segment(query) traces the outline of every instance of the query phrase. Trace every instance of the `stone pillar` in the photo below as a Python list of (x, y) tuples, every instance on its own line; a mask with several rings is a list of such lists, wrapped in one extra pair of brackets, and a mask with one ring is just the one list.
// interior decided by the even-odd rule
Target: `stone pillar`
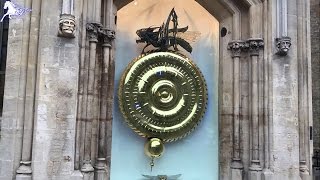
[[(33, 142), (34, 120), (35, 103), (36, 81), (37, 77), (38, 51), (38, 45), (39, 41), (38, 38), (30, 38), (29, 44), (30, 44), (28, 53), (26, 79), (24, 106), (23, 123), (22, 151), (20, 165), (16, 172), (17, 173), (16, 178), (18, 180), (32, 180), (32, 146)], [(35, 31), (30, 31), (30, 36), (39, 37), (40, 18), (34, 14), (40, 13), (39, 12), (41, 8), (41, 0), (34, 0), (32, 3), (32, 8), (33, 10), (31, 16), (36, 18), (31, 22), (30, 29), (38, 29)]]
[[(88, 72), (86, 50), (87, 38), (87, 34), (86, 27), (84, 24), (81, 28), (81, 32), (82, 32), (79, 37), (81, 44), (80, 52), (79, 75), (79, 80), (77, 98), (77, 117), (76, 128), (75, 151), (75, 161), (74, 168), (75, 170), (72, 176), (75, 180), (81, 179), (84, 177), (83, 176), (80, 171), (82, 163), (83, 163), (84, 135), (85, 131), (83, 127), (85, 123), (86, 107), (87, 81)], [(83, 2), (82, 11), (82, 18), (86, 23), (86, 19), (88, 12), (88, 1), (84, 0)]]
[(113, 94), (112, 88), (110, 92), (109, 85), (109, 81), (113, 81), (113, 79), (109, 79), (109, 75), (111, 70), (110, 61), (111, 57), (110, 55), (110, 51), (112, 47), (112, 41), (115, 37), (115, 32), (111, 30), (107, 29), (101, 29), (101, 34), (103, 38), (103, 45), (102, 43), (103, 51), (103, 59), (101, 76), (100, 103), (100, 108), (99, 131), (98, 155), (95, 167), (95, 179), (99, 180), (103, 180), (108, 179), (109, 175), (109, 168), (110, 168), (107, 164), (107, 144), (106, 133), (108, 124), (107, 122), (109, 113), (111, 113), (107, 110), (111, 108), (108, 102), (109, 100), (109, 94)]
[(260, 86), (258, 79), (259, 75), (258, 60), (260, 50), (263, 46), (263, 40), (259, 38), (255, 38), (255, 39), (252, 38), (247, 41), (247, 46), (248, 46), (251, 59), (251, 71), (252, 75), (251, 80), (252, 78), (251, 87), (251, 150), (252, 148), (251, 156), (251, 160), (249, 170), (249, 180), (260, 180), (261, 178), (262, 167), (261, 167), (259, 147), (260, 146), (259, 137), (261, 132), (259, 132), (259, 119), (259, 84)]
[(95, 86), (96, 53), (98, 40), (98, 29), (100, 26), (100, 24), (94, 23), (88, 23), (87, 26), (87, 33), (89, 40), (89, 51), (88, 68), (87, 91), (86, 106), (83, 107), (87, 109), (87, 110), (85, 115), (82, 117), (85, 117), (84, 127), (82, 127), (84, 135), (84, 160), (83, 165), (81, 168), (81, 172), (82, 172), (84, 176), (84, 180), (93, 180), (94, 174), (93, 176), (94, 169), (91, 163), (91, 155), (92, 141), (94, 141), (94, 139), (92, 139), (92, 124), (94, 119), (95, 109), (94, 96)]
[(271, 37), (272, 31), (268, 28), (272, 26), (272, 22), (274, 22), (274, 19), (269, 17), (272, 17), (272, 12), (269, 7), (271, 7), (274, 2), (270, 1), (263, 1), (263, 27), (264, 25), (263, 32), (264, 41), (263, 62), (263, 83), (264, 81), (263, 90), (263, 120), (264, 124), (263, 129), (263, 137), (264, 165), (262, 173), (262, 180), (273, 180), (272, 164), (271, 165), (272, 151), (271, 152), (272, 144), (272, 128), (273, 118), (271, 117), (272, 111), (272, 83), (272, 79), (271, 75), (272, 73), (272, 69), (270, 64), (272, 64), (272, 59), (273, 51), (272, 47), (274, 42), (272, 36)]
[(241, 51), (244, 46), (244, 42), (239, 40), (237, 41), (233, 41), (228, 44), (228, 49), (232, 51), (233, 65), (233, 95), (234, 93), (233, 100), (233, 153), (231, 165), (231, 179), (235, 179), (242, 180), (243, 178), (243, 163), (241, 157), (241, 150), (240, 152), (241, 147), (240, 142), (241, 144), (241, 136), (240, 131), (241, 133), (240, 112), (240, 62)]
[(61, 37), (70, 38), (74, 38), (75, 36), (75, 29), (76, 25), (75, 20), (75, 16), (73, 15), (74, 7), (74, 0), (63, 0), (62, 4), (60, 17), (59, 24), (58, 36)]
[(310, 89), (312, 88), (307, 85), (312, 84), (309, 81), (311, 76), (310, 69), (311, 66), (310, 61), (311, 61), (310, 54), (310, 47), (310, 42), (307, 36), (308, 34), (309, 24), (305, 19), (309, 18), (306, 14), (310, 14), (309, 5), (308, 1), (302, 0), (298, 0), (301, 6), (297, 13), (298, 17), (297, 42), (297, 46), (298, 74), (298, 98), (299, 132), (299, 156), (300, 172), (300, 176), (302, 180), (307, 180), (311, 179), (309, 167), (310, 167), (310, 153), (309, 146), (310, 148), (309, 139), (309, 120), (312, 114), (307, 107), (312, 107), (310, 94), (312, 94)]

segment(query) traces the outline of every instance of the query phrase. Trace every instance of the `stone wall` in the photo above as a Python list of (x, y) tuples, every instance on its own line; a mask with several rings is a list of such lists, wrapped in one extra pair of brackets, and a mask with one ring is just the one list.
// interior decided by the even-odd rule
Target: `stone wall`
[(314, 144), (314, 148), (316, 151), (316, 149), (320, 150), (320, 27), (320, 0), (311, 0), (310, 13), (311, 18), (310, 22), (311, 28), (311, 47), (312, 69), (312, 87), (313, 113), (313, 117), (314, 141), (313, 139)]
[[(109, 175), (109, 164), (104, 163), (112, 156), (106, 150), (111, 149), (111, 129), (109, 125), (112, 121), (112, 98), (103, 99), (113, 88), (113, 69), (114, 52), (108, 39), (97, 40), (98, 32), (107, 34), (106, 29), (94, 22), (100, 22), (105, 26), (113, 24), (117, 9), (131, 2), (131, 0), (109, 0), (75, 1), (74, 6), (77, 28), (74, 39), (68, 39), (57, 36), (59, 25), (59, 16), (61, 12), (61, 5), (72, 0), (52, 1), (32, 0), (28, 1), (18, 0), (21, 5), (32, 8), (32, 12), (24, 17), (10, 22), (8, 55), (3, 117), (1, 123), (0, 156), (0, 180), (19, 179), (72, 179), (76, 180), (100, 178), (105, 180)], [(260, 179), (309, 180), (310, 152), (309, 129), (311, 85), (309, 71), (311, 66), (309, 54), (309, 0), (271, 1), (261, 1), (243, 0), (239, 1), (219, 0), (196, 0), (203, 7), (219, 21), (220, 28), (227, 28), (227, 36), (219, 38), (219, 140), (220, 180)], [(277, 55), (275, 39), (280, 38), (276, 31), (280, 25), (292, 39), (292, 46), (286, 57)], [(102, 75), (107, 81), (100, 84), (109, 90), (97, 93), (99, 81)], [(102, 58), (106, 68), (102, 71), (100, 65)], [(97, 27), (86, 27), (87, 23)], [(87, 97), (83, 99), (81, 97), (85, 92)], [(280, 7), (278, 2), (286, 2)], [(105, 5), (101, 13), (101, 3)], [(319, 20), (317, 26), (311, 26), (318, 30)], [(103, 106), (98, 106), (101, 99)], [(312, 9), (318, 6), (312, 4)], [(277, 18), (282, 19), (280, 24)], [(319, 44), (319, 41), (311, 44)], [(93, 119), (95, 124), (90, 123)]]

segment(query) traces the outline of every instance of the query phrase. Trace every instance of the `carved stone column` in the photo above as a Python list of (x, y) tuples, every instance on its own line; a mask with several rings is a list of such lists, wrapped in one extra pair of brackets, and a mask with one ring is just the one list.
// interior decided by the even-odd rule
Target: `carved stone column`
[(272, 163), (271, 164), (272, 152), (272, 146), (273, 140), (272, 142), (273, 119), (270, 115), (272, 114), (272, 99), (273, 95), (271, 81), (272, 83), (272, 67), (271, 65), (272, 63), (273, 49), (268, 47), (272, 47), (273, 43), (272, 36), (270, 39), (270, 35), (273, 31), (268, 28), (272, 26), (272, 22), (274, 22), (273, 18), (269, 18), (273, 15), (269, 7), (271, 7), (274, 2), (270, 1), (263, 1), (263, 18), (264, 24), (263, 22), (264, 29), (263, 27), (264, 46), (265, 48), (263, 52), (263, 92), (263, 120), (264, 124), (263, 129), (263, 137), (264, 165), (262, 175), (262, 180), (273, 180)]
[(236, 179), (240, 180), (243, 179), (243, 163), (241, 159), (241, 150), (240, 152), (241, 147), (240, 142), (241, 144), (241, 136), (240, 132), (241, 128), (240, 117), (240, 64), (240, 60), (241, 52), (244, 46), (244, 42), (239, 40), (237, 41), (233, 41), (228, 44), (228, 50), (231, 50), (232, 54), (233, 62), (233, 112), (233, 153), (231, 167), (231, 179)]
[(264, 44), (262, 39), (258, 38), (254, 38), (247, 40), (247, 46), (249, 49), (249, 51), (251, 59), (251, 71), (252, 75), (251, 80), (252, 78), (251, 87), (251, 100), (252, 98), (251, 105), (251, 150), (252, 148), (251, 156), (251, 160), (249, 170), (249, 180), (259, 180), (261, 179), (262, 167), (261, 167), (259, 147), (260, 146), (259, 137), (261, 132), (259, 132), (259, 119), (259, 83), (258, 79), (259, 75), (258, 60), (260, 49), (263, 48)]
[(76, 25), (75, 20), (75, 16), (73, 15), (74, 1), (75, 0), (63, 0), (62, 4), (60, 17), (59, 24), (58, 36), (61, 37), (70, 38), (74, 38), (75, 36), (75, 29)]
[(81, 168), (81, 172), (82, 172), (84, 176), (84, 180), (93, 180), (94, 174), (93, 175), (94, 169), (91, 163), (91, 144), (94, 139), (92, 139), (92, 122), (94, 118), (94, 105), (95, 107), (94, 100), (94, 96), (95, 72), (96, 58), (96, 54), (98, 39), (98, 31), (101, 25), (96, 23), (88, 23), (86, 28), (88, 37), (89, 39), (89, 59), (88, 67), (87, 92), (87, 97), (86, 102), (87, 100), (86, 106), (87, 110), (85, 118), (84, 127), (85, 132), (84, 143), (84, 163), (82, 167)]
[(297, 40), (297, 46), (298, 74), (298, 107), (299, 129), (299, 154), (300, 176), (302, 180), (310, 180), (311, 178), (310, 173), (311, 165), (310, 161), (311, 157), (310, 153), (309, 128), (309, 121), (312, 121), (312, 111), (308, 108), (312, 109), (311, 90), (310, 83), (311, 75), (310, 71), (311, 63), (311, 58), (308, 50), (310, 49), (310, 42), (307, 37), (307, 30), (309, 27), (308, 21), (303, 19), (307, 19), (307, 15), (309, 12), (306, 7), (310, 6), (307, 1), (303, 0), (296, 1), (301, 4), (301, 8), (297, 12), (298, 19)]
[(100, 29), (100, 35), (102, 36), (103, 42), (102, 46), (103, 48), (103, 59), (101, 75), (100, 104), (100, 108), (99, 131), (98, 155), (95, 167), (95, 178), (98, 180), (103, 180), (108, 179), (110, 174), (109, 172), (110, 168), (108, 164), (106, 159), (107, 155), (106, 133), (108, 124), (107, 125), (108, 117), (108, 112), (109, 114), (108, 108), (110, 108), (108, 105), (109, 94), (112, 94), (113, 92), (109, 90), (109, 81), (113, 81), (113, 79), (109, 79), (110, 69), (111, 71), (110, 61), (111, 57), (110, 55), (110, 51), (112, 47), (112, 41), (115, 37), (115, 32), (111, 30), (107, 29)]

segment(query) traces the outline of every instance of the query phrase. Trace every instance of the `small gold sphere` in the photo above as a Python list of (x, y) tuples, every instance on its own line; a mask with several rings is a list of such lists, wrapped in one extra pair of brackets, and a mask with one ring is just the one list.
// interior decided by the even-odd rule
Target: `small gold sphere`
[(146, 143), (144, 148), (145, 154), (151, 158), (157, 158), (161, 156), (163, 154), (164, 150), (164, 145), (162, 141), (158, 138), (152, 138), (150, 139), (149, 139)]

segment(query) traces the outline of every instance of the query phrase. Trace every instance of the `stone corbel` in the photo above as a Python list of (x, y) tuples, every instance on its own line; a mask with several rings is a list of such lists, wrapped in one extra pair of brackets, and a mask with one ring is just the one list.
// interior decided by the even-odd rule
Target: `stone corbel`
[(62, 7), (62, 12), (60, 15), (59, 25), (58, 36), (61, 37), (70, 38), (74, 38), (75, 36), (75, 27), (76, 29), (75, 17), (73, 14), (73, 8), (74, 0), (63, 0)]
[(291, 38), (287, 36), (283, 36), (285, 37), (277, 38), (276, 39), (276, 43), (277, 53), (275, 53), (281, 56), (286, 56), (289, 50), (290, 50), (291, 44)]

